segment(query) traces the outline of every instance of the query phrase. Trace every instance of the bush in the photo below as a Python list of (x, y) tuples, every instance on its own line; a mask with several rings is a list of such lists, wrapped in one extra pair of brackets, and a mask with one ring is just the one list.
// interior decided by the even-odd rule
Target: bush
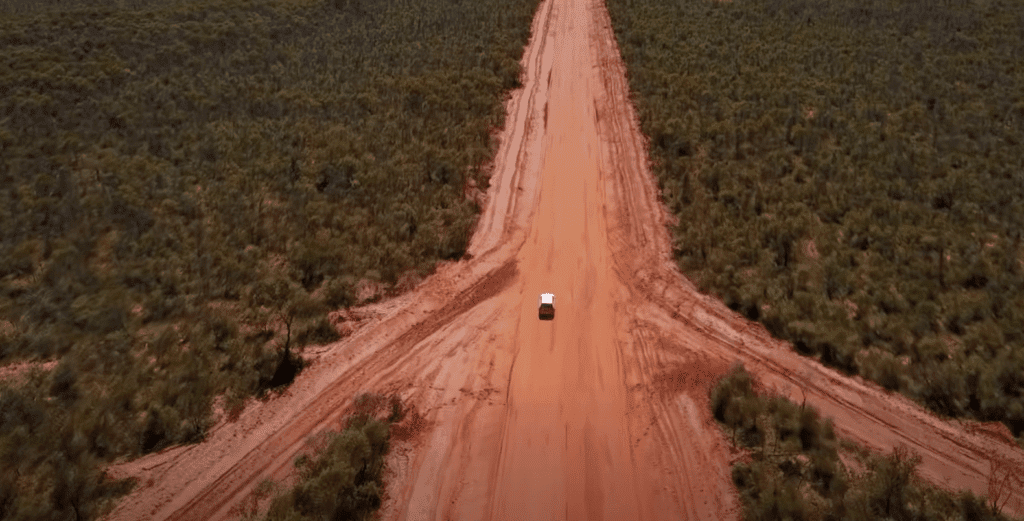
[(800, 408), (788, 400), (780, 396), (774, 396), (769, 399), (767, 410), (777, 431), (777, 437), (781, 450), (800, 449), (802, 445), (800, 434), (802, 430), (801, 421), (802, 417)]
[(711, 392), (712, 411), (716, 419), (732, 430), (733, 438), (737, 437), (744, 446), (751, 447), (759, 445), (764, 440), (764, 433), (760, 424), (757, 420), (766, 407), (766, 403), (754, 394), (750, 376), (741, 365), (737, 363), (716, 385)]
[(74, 364), (70, 357), (64, 359), (55, 370), (51, 379), (50, 394), (58, 399), (66, 406), (70, 406), (79, 396), (77, 385), (78, 376), (76, 368), (72, 365)]
[(906, 448), (898, 447), (887, 457), (873, 460), (869, 465), (871, 478), (866, 489), (867, 493), (866, 502), (870, 513), (877, 518), (902, 519), (908, 519), (910, 515), (907, 506), (911, 485), (911, 481), (916, 467), (921, 460), (918, 456), (910, 454)]
[(296, 345), (303, 346), (310, 344), (327, 344), (335, 341), (341, 338), (340, 334), (336, 330), (326, 317), (321, 317), (301, 329), (296, 337)]
[(926, 373), (923, 377), (924, 385), (920, 392), (922, 401), (931, 409), (941, 414), (956, 417), (962, 415), (967, 408), (968, 402), (966, 383), (961, 371), (955, 364), (950, 362), (938, 363), (923, 363), (914, 368), (915, 372)]
[(876, 382), (886, 389), (892, 391), (898, 391), (901, 387), (901, 377), (904, 372), (900, 362), (891, 353), (884, 351), (862, 351), (858, 357), (856, 363), (859, 373)]
[(830, 453), (826, 450), (818, 450), (811, 453), (809, 478), (811, 483), (822, 497), (829, 498), (842, 498), (847, 490), (847, 482), (845, 469), (838, 459), (834, 451)]
[(737, 401), (754, 397), (751, 378), (741, 364), (735, 364), (726, 375), (721, 378), (711, 392), (711, 405), (713, 413), (716, 419), (731, 427), (737, 426), (741, 419), (735, 412), (731, 412), (730, 406)]
[(139, 447), (140, 452), (144, 454), (158, 451), (171, 444), (174, 438), (178, 415), (175, 411), (157, 406), (151, 406), (146, 414), (144, 425), (140, 436)]
[(788, 520), (798, 521), (811, 519), (811, 506), (805, 501), (796, 485), (788, 481), (770, 481), (760, 493), (757, 501), (744, 507), (744, 519), (751, 521), (765, 521)]
[(224, 350), (227, 343), (232, 340), (238, 337), (239, 331), (237, 320), (222, 311), (213, 309), (206, 309), (199, 318), (202, 333), (208, 334), (212, 340), (212, 345), (215, 349)]
[[(744, 429), (755, 423), (763, 439), (778, 439), (778, 445), (763, 446), (740, 439), (738, 443), (752, 449), (752, 461), (733, 464), (731, 476), (743, 503), (743, 518), (749, 520), (807, 519), (840, 520), (909, 519), (945, 521), (952, 512), (959, 511), (963, 519), (1002, 520), (1007, 519), (982, 500), (967, 491), (955, 497), (943, 491), (920, 484), (914, 473), (921, 459), (901, 446), (886, 456), (866, 456), (854, 448), (853, 455), (859, 457), (868, 470), (862, 475), (851, 475), (840, 459), (837, 449), (838, 441), (830, 418), (822, 421), (816, 408), (796, 405), (781, 396), (762, 398), (753, 394), (749, 375), (739, 366), (735, 366), (713, 387), (711, 405), (713, 416), (727, 428)], [(743, 412), (754, 416), (743, 418), (733, 416), (741, 413), (738, 403), (758, 403)]]
[(147, 323), (151, 322), (177, 318), (181, 316), (185, 311), (186, 307), (185, 300), (182, 296), (176, 295), (166, 295), (158, 290), (154, 290), (145, 297), (144, 304), (143, 322)]
[(388, 399), (379, 395), (361, 395), (356, 398), (354, 414), (347, 420), (347, 426), (342, 432), (328, 434), (326, 446), (315, 458), (304, 456), (296, 458), (295, 465), (300, 474), (300, 482), (291, 490), (274, 498), (265, 520), (270, 521), (301, 519), (338, 519), (369, 520), (382, 503), (384, 458), (389, 448), (390, 422), (378, 420), (374, 416), (390, 403), (394, 414), (395, 397)]
[(342, 277), (338, 278), (333, 278), (325, 282), (323, 289), (323, 300), (326, 306), (332, 309), (346, 308), (354, 305), (357, 301), (357, 296), (355, 288), (355, 281), (350, 277)]
[(80, 295), (72, 304), (72, 311), (75, 317), (75, 324), (87, 331), (103, 334), (119, 330), (125, 327), (128, 314), (124, 303), (125, 297), (121, 292), (108, 290), (95, 294)]
[[(290, 384), (305, 366), (305, 361), (302, 357), (297, 355), (289, 349), (282, 349), (281, 351), (265, 350), (260, 368), (259, 392), (262, 393), (269, 390), (281, 388)], [(266, 370), (272, 367), (273, 370), (268, 379)]]
[(743, 493), (748, 489), (755, 485), (755, 477), (749, 464), (743, 462), (739, 462), (734, 465), (731, 472), (733, 482), (741, 493)]
[(1000, 521), (1006, 518), (983, 498), (976, 496), (971, 491), (962, 491), (957, 498), (958, 504), (963, 521)]

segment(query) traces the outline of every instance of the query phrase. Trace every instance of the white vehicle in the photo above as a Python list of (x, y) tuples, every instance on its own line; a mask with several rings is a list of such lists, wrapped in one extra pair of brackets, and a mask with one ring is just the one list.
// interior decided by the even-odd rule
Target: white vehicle
[(553, 320), (555, 311), (554, 307), (555, 303), (555, 296), (551, 293), (544, 293), (540, 295), (539, 302), (539, 319), (544, 320)]

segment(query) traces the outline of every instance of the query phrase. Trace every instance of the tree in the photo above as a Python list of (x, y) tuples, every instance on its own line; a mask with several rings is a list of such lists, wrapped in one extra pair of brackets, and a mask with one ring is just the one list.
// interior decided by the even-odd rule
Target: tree
[(270, 388), (290, 381), (301, 367), (301, 361), (296, 361), (291, 352), (292, 330), (296, 320), (314, 317), (324, 311), (322, 304), (312, 299), (304, 289), (284, 277), (274, 276), (258, 281), (252, 289), (249, 298), (250, 304), (262, 309), (257, 313), (268, 313), (270, 319), (279, 323), (285, 328), (285, 334), (280, 361), (269, 384)]
[(880, 518), (897, 519), (908, 519), (910, 514), (907, 507), (907, 497), (915, 470), (920, 461), (920, 457), (912, 453), (904, 445), (894, 449), (888, 457), (870, 462), (869, 469), (872, 473), (867, 498), (868, 506), (873, 514)]

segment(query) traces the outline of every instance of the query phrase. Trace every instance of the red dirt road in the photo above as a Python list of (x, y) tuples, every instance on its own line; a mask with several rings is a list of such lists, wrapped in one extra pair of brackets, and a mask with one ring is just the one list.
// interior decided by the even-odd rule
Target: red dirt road
[[(1024, 476), (1024, 453), (1011, 442), (972, 426), (936, 418), (907, 400), (856, 378), (849, 378), (802, 357), (714, 299), (700, 295), (671, 262), (667, 215), (659, 204), (607, 13), (599, 0), (544, 0), (535, 18), (532, 39), (524, 55), (525, 87), (513, 94), (485, 210), (470, 245), (471, 260), (445, 266), (409, 294), (362, 310), (370, 320), (346, 340), (307, 354), (316, 360), (282, 397), (249, 406), (235, 422), (220, 421), (203, 444), (172, 449), (111, 468), (112, 473), (140, 477), (140, 486), (109, 519), (225, 520), (235, 518), (236, 509), (264, 477), (285, 481), (308, 436), (336, 427), (357, 392), (398, 393), (426, 419), (426, 426), (409, 439), (397, 440), (389, 463), (389, 489), (381, 518), (407, 520), (574, 520), (737, 519), (740, 503), (728, 476), (731, 462), (740, 455), (732, 451), (707, 410), (708, 387), (738, 360), (765, 386), (834, 416), (838, 434), (880, 452), (904, 444), (922, 457), (921, 476), (946, 488), (987, 494), (992, 466)], [(557, 294), (555, 321), (537, 320), (537, 296), (546, 290)], [(1013, 482), (1005, 491), (1008, 513), (1024, 514), (1024, 486)]]

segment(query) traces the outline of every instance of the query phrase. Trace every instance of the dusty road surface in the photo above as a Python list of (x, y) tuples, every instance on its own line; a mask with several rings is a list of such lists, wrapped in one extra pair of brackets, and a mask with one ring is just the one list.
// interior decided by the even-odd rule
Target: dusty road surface
[[(795, 355), (789, 346), (695, 290), (671, 262), (666, 215), (658, 202), (606, 11), (600, 0), (544, 0), (535, 18), (531, 41), (524, 55), (525, 86), (508, 101), (509, 114), (485, 210), (471, 244), (472, 260), (447, 265), (409, 294), (361, 310), (369, 320), (349, 338), (311, 354), (316, 361), (283, 396), (249, 406), (235, 422), (219, 422), (203, 444), (172, 449), (112, 468), (114, 474), (138, 476), (141, 486), (112, 514), (111, 519), (231, 520), (256, 484), (266, 478), (285, 480), (309, 436), (336, 427), (357, 392), (397, 393), (426, 420), (423, 428), (397, 441), (389, 462), (389, 487), (382, 518), (404, 520), (578, 520), (737, 519), (740, 505), (729, 478), (729, 466), (736, 457), (709, 415), (707, 404), (709, 385), (735, 361), (742, 361), (764, 386), (815, 406), (835, 418), (838, 434), (881, 452), (903, 444), (922, 456), (921, 476), (940, 485), (987, 494), (992, 469), (1024, 476), (1024, 454), (1011, 442), (982, 429), (935, 418), (904, 399)], [(1009, 513), (1024, 514), (1024, 486), (1011, 480), (1002, 493)], [(557, 294), (555, 320), (538, 321), (536, 300), (541, 292)]]

